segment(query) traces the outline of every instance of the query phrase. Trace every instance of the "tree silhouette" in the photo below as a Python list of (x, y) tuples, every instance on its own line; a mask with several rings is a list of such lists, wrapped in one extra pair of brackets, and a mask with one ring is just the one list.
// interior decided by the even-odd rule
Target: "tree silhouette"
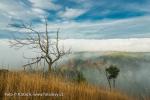
[(110, 89), (110, 91), (112, 86), (111, 85), (111, 79), (113, 82), (113, 86), (115, 89), (115, 81), (117, 77), (118, 76), (120, 71), (118, 67), (117, 69), (117, 66), (113, 65), (110, 65), (109, 67), (105, 69), (106, 75)]

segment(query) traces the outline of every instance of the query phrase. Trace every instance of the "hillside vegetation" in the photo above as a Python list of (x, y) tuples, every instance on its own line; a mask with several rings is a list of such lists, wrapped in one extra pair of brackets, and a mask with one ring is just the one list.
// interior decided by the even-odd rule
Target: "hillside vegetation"
[[(130, 98), (121, 93), (116, 91), (110, 92), (107, 90), (99, 87), (88, 85), (90, 84), (84, 83), (73, 83), (65, 79), (60, 76), (50, 75), (43, 76), (43, 74), (34, 73), (16, 72), (13, 73), (11, 72), (7, 73), (6, 72), (3, 76), (1, 73), (0, 78), (0, 91), (1, 99), (8, 100), (31, 100), (47, 100), (51, 99), (52, 100), (130, 100)], [(21, 94), (16, 94), (19, 93)]]

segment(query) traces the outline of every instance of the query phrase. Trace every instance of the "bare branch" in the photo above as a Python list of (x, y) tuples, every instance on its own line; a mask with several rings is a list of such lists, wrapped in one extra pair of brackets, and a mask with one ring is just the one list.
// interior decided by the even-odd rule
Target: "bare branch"
[(70, 50), (68, 50), (66, 51), (62, 45), (62, 48), (60, 48), (59, 43), (59, 30), (61, 29), (58, 29), (56, 33), (56, 37), (55, 41), (51, 41), (49, 37), (48, 28), (48, 22), (46, 18), (45, 19), (45, 32), (43, 35), (42, 32), (37, 31), (32, 28), (32, 24), (28, 25), (23, 24), (19, 27), (25, 29), (29, 31), (31, 31), (31, 33), (27, 34), (27, 35), (24, 40), (19, 39), (15, 38), (14, 39), (13, 41), (10, 41), (11, 47), (16, 47), (20, 48), (24, 46), (29, 46), (29, 49), (38, 49), (40, 56), (31, 58), (26, 57), (23, 55), (25, 59), (29, 59), (33, 62), (27, 64), (23, 66), (25, 68), (27, 66), (32, 66), (30, 65), (35, 64), (41, 62), (42, 59), (47, 62), (49, 68), (49, 72), (51, 69), (51, 65), (52, 67), (53, 63), (57, 62), (59, 59), (65, 55), (70, 53)]
[(29, 66), (37, 63), (41, 61), (44, 57), (41, 56), (41, 57), (34, 58), (34, 59), (38, 59), (30, 63), (23, 65), (25, 68), (25, 66)]

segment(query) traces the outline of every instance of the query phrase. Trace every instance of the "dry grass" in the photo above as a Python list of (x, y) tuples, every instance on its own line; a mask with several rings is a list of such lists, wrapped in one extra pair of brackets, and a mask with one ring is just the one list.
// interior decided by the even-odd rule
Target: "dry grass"
[[(109, 92), (108, 90), (102, 89), (98, 87), (92, 86), (85, 83), (81, 83), (79, 84), (70, 82), (63, 78), (59, 76), (49, 75), (47, 77), (43, 77), (43, 75), (41, 74), (35, 74), (20, 72), (16, 72), (12, 73), (9, 73), (5, 75), (0, 75), (0, 94), (1, 98), (0, 99), (7, 100), (49, 100), (130, 100), (129, 97), (128, 97), (124, 95), (119, 92)], [(54, 95), (56, 96), (34, 96), (32, 95), (36, 93), (40, 93), (38, 94), (47, 93), (58, 93)], [(26, 93), (26, 94), (19, 94), (21, 95), (19, 96), (6, 96), (5, 97), (6, 93), (14, 93), (13, 95), (20, 95), (18, 94), (16, 93)], [(32, 96), (22, 96), (27, 94), (28, 93), (31, 93)], [(9, 94), (11, 95), (13, 94)], [(28, 94), (29, 95), (31, 94)]]

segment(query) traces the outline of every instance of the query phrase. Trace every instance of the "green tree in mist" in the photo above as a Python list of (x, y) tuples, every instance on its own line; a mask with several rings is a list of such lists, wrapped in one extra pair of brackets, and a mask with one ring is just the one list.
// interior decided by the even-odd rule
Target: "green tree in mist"
[[(117, 68), (118, 67), (114, 65), (110, 65), (109, 67), (105, 69), (107, 80), (111, 91), (112, 86), (113, 84), (113, 88), (115, 88), (115, 81), (119, 74), (120, 70), (121, 69)], [(111, 85), (111, 81), (113, 81), (113, 83)]]

